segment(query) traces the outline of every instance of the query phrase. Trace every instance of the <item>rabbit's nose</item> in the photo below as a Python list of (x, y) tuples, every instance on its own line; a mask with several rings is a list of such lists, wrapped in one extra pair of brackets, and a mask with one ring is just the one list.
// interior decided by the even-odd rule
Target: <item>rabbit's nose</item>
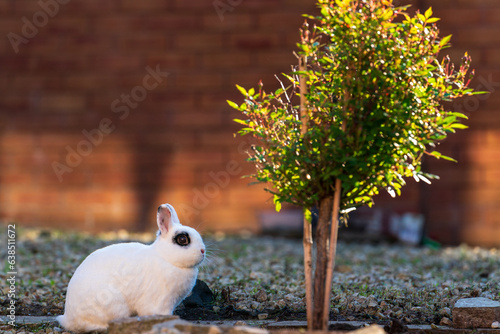
[(202, 248), (201, 251), (202, 255), (203, 254), (205, 253), (205, 249)]

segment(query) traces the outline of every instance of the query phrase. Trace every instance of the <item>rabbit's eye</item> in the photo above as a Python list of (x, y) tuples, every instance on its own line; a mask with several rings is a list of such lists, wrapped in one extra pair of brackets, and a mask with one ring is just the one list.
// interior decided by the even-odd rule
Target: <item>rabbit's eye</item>
[(190, 244), (190, 239), (188, 234), (186, 233), (181, 233), (177, 235), (174, 238), (175, 243), (176, 243), (181, 246), (186, 246)]

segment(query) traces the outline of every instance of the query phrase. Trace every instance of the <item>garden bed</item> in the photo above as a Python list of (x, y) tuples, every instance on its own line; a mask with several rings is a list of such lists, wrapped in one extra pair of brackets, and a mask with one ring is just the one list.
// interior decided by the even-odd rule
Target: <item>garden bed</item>
[[(339, 241), (336, 270), (334, 277), (331, 320), (363, 321), (383, 324), (394, 318), (408, 324), (446, 324), (451, 318), (451, 310), (456, 300), (469, 297), (484, 297), (500, 301), (500, 250), (475, 248), (465, 246), (435, 249), (405, 246), (400, 244), (347, 242)], [(222, 235), (205, 236), (208, 252), (207, 261), (201, 269), (199, 278), (207, 283), (215, 295), (215, 303), (209, 307), (193, 308), (181, 307), (175, 312), (187, 320), (251, 320), (264, 319), (284, 321), (289, 320), (305, 320), (302, 260), (302, 240), (252, 236), (226, 236)], [(16, 315), (55, 315), (63, 313), (66, 288), (72, 273), (84, 258), (95, 249), (117, 242), (133, 241), (152, 242), (153, 233), (141, 235), (122, 233), (111, 233), (94, 236), (78, 233), (29, 229), (22, 229), (17, 233), (17, 306)], [(7, 292), (4, 288), (0, 295), (0, 304), (4, 311), (8, 303)], [(1, 239), (3, 245), (7, 236), (2, 231)], [(7, 278), (4, 269), (1, 277), (4, 282)], [(4, 259), (6, 249), (0, 249), (1, 254)]]

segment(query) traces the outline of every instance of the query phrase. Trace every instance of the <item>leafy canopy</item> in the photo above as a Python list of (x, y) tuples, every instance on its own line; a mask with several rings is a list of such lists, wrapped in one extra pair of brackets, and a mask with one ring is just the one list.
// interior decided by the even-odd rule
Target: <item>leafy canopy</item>
[[(407, 177), (427, 182), (436, 176), (424, 173), (421, 169), (422, 156), (426, 155), (452, 160), (435, 150), (436, 144), (458, 129), (467, 127), (458, 121), (466, 115), (445, 109), (443, 103), (465, 95), (476, 94), (467, 86), (474, 73), (469, 74), (470, 57), (466, 54), (457, 70), (447, 57), (438, 61), (440, 51), (449, 46), (450, 36), (440, 38), (431, 7), (423, 14), (418, 13), (412, 17), (405, 12), (407, 7), (394, 7), (391, 0), (318, 0), (321, 16), (307, 18), (316, 22), (312, 29), (306, 22), (301, 31), (301, 41), (298, 45), (300, 57), (306, 57), (307, 69), (282, 75), (290, 83), (274, 92), (265, 92), (261, 82), (257, 90), (237, 87), (245, 97), (242, 104), (227, 102), (245, 115), (245, 120), (234, 120), (244, 126), (238, 134), (254, 136), (258, 143), (251, 151), (249, 160), (256, 165), (256, 180), (271, 184), (277, 211), (282, 202), (289, 202), (307, 208), (317, 205), (322, 198), (333, 195), (336, 177), (342, 181), (342, 208), (346, 211), (364, 204), (372, 205), (372, 197), (384, 188), (393, 196), (399, 195)], [(302, 121), (299, 106), (300, 75), (307, 80), (306, 114), (307, 132), (301, 133)]]

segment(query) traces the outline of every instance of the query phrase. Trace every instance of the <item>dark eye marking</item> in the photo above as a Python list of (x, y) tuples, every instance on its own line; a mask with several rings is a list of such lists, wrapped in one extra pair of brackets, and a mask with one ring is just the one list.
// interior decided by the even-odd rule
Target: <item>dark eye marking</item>
[(190, 243), (190, 238), (188, 233), (184, 232), (180, 232), (180, 233), (174, 236), (174, 242), (179, 245), (182, 246), (188, 246)]

